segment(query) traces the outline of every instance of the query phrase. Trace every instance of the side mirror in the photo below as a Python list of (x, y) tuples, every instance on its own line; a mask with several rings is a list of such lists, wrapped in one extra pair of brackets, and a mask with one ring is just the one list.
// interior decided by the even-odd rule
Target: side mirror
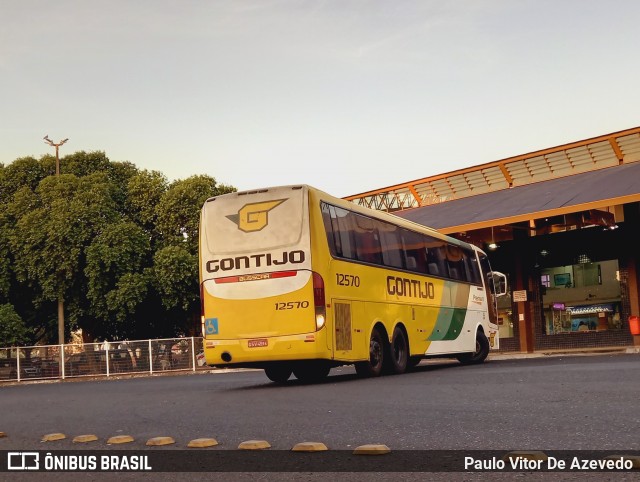
[(493, 270), (490, 274), (491, 285), (492, 284), (491, 288), (495, 296), (502, 296), (506, 295), (507, 291), (507, 280), (506, 276), (502, 273)]

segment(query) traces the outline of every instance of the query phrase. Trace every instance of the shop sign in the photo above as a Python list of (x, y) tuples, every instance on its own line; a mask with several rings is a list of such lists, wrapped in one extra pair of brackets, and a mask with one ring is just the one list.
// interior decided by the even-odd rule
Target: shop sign
[(523, 302), (527, 301), (527, 291), (525, 290), (519, 290), (517, 291), (513, 291), (513, 302)]

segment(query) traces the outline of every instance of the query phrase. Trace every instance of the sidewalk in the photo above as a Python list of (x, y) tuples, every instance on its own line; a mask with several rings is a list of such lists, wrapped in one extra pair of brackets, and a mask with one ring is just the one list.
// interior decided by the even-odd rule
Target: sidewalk
[(566, 349), (541, 350), (532, 353), (512, 352), (498, 352), (489, 354), (488, 360), (506, 360), (511, 359), (534, 358), (566, 356), (588, 356), (608, 354), (640, 354), (640, 347), (636, 346), (615, 346), (613, 347), (598, 347), (588, 348)]

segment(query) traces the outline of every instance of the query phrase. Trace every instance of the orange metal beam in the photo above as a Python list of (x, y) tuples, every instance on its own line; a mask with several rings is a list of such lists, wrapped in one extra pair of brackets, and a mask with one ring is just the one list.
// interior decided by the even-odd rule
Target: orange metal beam
[(617, 142), (615, 136), (614, 138), (613, 136), (609, 138), (609, 142), (616, 155), (620, 165), (624, 163), (624, 157), (622, 152)]
[(420, 196), (416, 190), (413, 183), (412, 183), (408, 185), (408, 187), (410, 191), (416, 200), (418, 204), (418, 206), (422, 206), (423, 205), (422, 200)]
[(610, 139), (640, 133), (640, 127), (633, 128), (604, 135), (532, 152), (467, 168), (457, 170), (429, 177), (419, 179), (353, 195), (345, 197), (346, 200), (352, 200), (366, 196), (373, 196), (394, 190), (403, 188), (407, 189), (411, 185), (443, 179), (454, 175), (463, 174), (493, 167), (497, 167), (501, 169), (504, 175), (503, 168), (506, 164), (538, 156), (542, 156), (598, 142), (606, 141), (611, 142)]
[(507, 169), (504, 163), (501, 163), (498, 165), (505, 178), (508, 183), (509, 187), (512, 187), (513, 183), (513, 179)]

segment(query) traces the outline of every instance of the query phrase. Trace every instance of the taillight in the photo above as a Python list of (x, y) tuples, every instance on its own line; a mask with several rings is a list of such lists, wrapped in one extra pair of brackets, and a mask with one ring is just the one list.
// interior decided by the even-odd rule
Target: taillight
[(201, 316), (201, 330), (203, 338), (205, 337), (205, 324), (204, 319), (205, 321), (204, 300), (204, 283), (200, 283), (200, 294)]
[(314, 303), (315, 307), (316, 325), (317, 330), (319, 330), (324, 326), (326, 319), (325, 294), (324, 282), (320, 274), (314, 272), (312, 273), (313, 285)]

